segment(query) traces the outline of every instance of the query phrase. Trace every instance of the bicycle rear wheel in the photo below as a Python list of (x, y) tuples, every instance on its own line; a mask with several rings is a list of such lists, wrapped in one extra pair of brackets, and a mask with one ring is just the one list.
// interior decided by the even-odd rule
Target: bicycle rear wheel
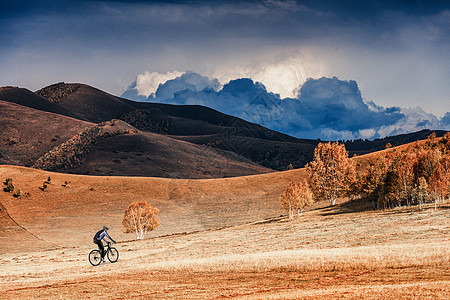
[(96, 266), (100, 264), (101, 262), (101, 254), (99, 250), (92, 250), (89, 254), (89, 262), (94, 266)]
[(108, 260), (112, 263), (116, 262), (117, 261), (119, 257), (119, 253), (117, 249), (113, 247), (111, 247), (107, 253)]

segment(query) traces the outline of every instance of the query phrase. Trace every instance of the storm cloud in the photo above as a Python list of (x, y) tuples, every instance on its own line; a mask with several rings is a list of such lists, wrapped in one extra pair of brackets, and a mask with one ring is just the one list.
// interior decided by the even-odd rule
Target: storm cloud
[(281, 95), (281, 99), (298, 99), (300, 88), (308, 78), (335, 77), (355, 80), (364, 92), (364, 97), (383, 107), (399, 106), (410, 109), (418, 106), (442, 118), (444, 112), (450, 111), (450, 61), (447, 56), (450, 51), (450, 7), (448, 1), (401, 0), (379, 1), (287, 0), (213, 1), (199, 0), (178, 1), (127, 0), (79, 1), (71, 0), (51, 1), (16, 0), (0, 2), (0, 84), (19, 86), (34, 90), (59, 81), (86, 83), (116, 95), (122, 94), (139, 73), (143, 76), (135, 84), (134, 97), (146, 98), (168, 80), (175, 79), (188, 70), (216, 79), (223, 84), (241, 78), (250, 78), (254, 81), (263, 83), (267, 92)]
[[(278, 95), (267, 91), (264, 85), (249, 78), (242, 78), (230, 81), (221, 88), (219, 82), (215, 79), (209, 79), (193, 72), (186, 72), (181, 76), (159, 85), (155, 93), (149, 96), (146, 101), (185, 105), (203, 105), (217, 110), (221, 112), (235, 116), (296, 137), (330, 140), (370, 139), (411, 132), (423, 129), (450, 129), (450, 124), (447, 124), (448, 114), (440, 122), (437, 117), (424, 111), (420, 108), (408, 109), (397, 107), (382, 107), (363, 99), (361, 92), (356, 82), (352, 80), (348, 81), (341, 80), (336, 77), (329, 78), (309, 79), (300, 87), (298, 98), (282, 98)], [(123, 96), (132, 95), (133, 84)]]

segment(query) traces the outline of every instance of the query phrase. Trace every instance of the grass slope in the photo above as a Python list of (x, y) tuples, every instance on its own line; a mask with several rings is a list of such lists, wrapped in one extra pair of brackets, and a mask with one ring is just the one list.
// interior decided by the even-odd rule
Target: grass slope
[[(0, 166), (0, 178), (12, 178), (16, 187), (31, 194), (29, 197), (15, 198), (9, 193), (0, 192), (0, 202), (14, 220), (30, 232), (46, 241), (67, 246), (91, 243), (92, 233), (103, 225), (110, 225), (112, 235), (120, 240), (132, 239), (134, 235), (126, 235), (121, 232), (124, 211), (131, 202), (145, 200), (160, 210), (159, 217), (161, 226), (148, 236), (156, 236), (221, 228), (278, 216), (284, 213), (280, 207), (278, 197), (287, 184), (304, 176), (304, 170), (298, 170), (232, 178), (193, 180), (154, 178), (94, 176), (86, 176), (55, 173), (15, 166)], [(51, 182), (45, 192), (39, 189), (50, 175)], [(70, 182), (66, 187), (62, 186), (66, 181)], [(0, 246), (8, 239), (1, 241)]]
[(76, 134), (94, 125), (95, 124), (83, 121), (62, 115), (31, 108), (13, 103), (0, 100), (0, 130), (0, 164), (12, 164), (29, 166), (38, 158), (56, 146), (66, 141)]

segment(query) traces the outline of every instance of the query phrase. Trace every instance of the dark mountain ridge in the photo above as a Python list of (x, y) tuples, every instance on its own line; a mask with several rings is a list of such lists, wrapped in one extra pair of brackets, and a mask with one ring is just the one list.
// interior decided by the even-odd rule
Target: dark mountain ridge
[(86, 119), (59, 105), (48, 101), (47, 99), (40, 96), (27, 89), (23, 88), (13, 87), (0, 87), (0, 100), (1, 100), (18, 104), (28, 107), (43, 111), (50, 112), (67, 116), (79, 119), (86, 121)]
[[(133, 101), (114, 96), (84, 84), (74, 84), (58, 83), (39, 90), (38, 94), (47, 98), (36, 95), (39, 103), (46, 99), (48, 103), (52, 105), (53, 110), (58, 109), (79, 119), (97, 123), (108, 121), (112, 119), (121, 119), (139, 130), (161, 134), (183, 141), (220, 150), (225, 150), (240, 155), (258, 164), (271, 169), (284, 170), (290, 165), (296, 168), (300, 168), (313, 159), (313, 152), (320, 140), (301, 139), (292, 137), (266, 128), (257, 124), (248, 122), (239, 118), (224, 114), (207, 107), (195, 105), (176, 105)], [(433, 131), (423, 130), (419, 132), (384, 138), (372, 141), (360, 140), (345, 142), (346, 147), (351, 157), (355, 154), (360, 155), (384, 149), (387, 143), (396, 146), (426, 138)], [(20, 101), (26, 106), (36, 105), (27, 101)], [(435, 131), (437, 136), (442, 136), (446, 131)], [(51, 108), (40, 104), (40, 109), (45, 110)]]

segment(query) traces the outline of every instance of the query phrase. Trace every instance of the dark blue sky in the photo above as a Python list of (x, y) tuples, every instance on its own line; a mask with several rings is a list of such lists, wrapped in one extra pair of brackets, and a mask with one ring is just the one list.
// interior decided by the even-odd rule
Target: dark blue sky
[(307, 78), (336, 77), (343, 80), (355, 80), (361, 90), (362, 97), (381, 106), (419, 107), (440, 117), (450, 109), (450, 6), (448, 1), (343, 1), (317, 0), (297, 1), (291, 0), (239, 1), (24, 1), (0, 1), (0, 85), (17, 85), (34, 90), (58, 81), (87, 83), (117, 95), (121, 94), (136, 78), (139, 74), (193, 71), (218, 80), (223, 84), (240, 77), (250, 77), (265, 84), (267, 89), (284, 97), (295, 95)]

